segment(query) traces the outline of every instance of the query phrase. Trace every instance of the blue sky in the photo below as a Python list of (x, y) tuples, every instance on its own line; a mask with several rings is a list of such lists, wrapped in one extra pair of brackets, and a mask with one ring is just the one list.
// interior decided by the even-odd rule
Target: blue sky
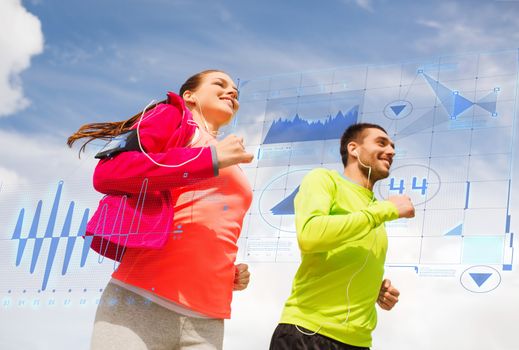
[[(21, 72), (12, 73), (15, 63), (1, 70), (12, 74), (23, 88), (23, 94), (30, 103), (27, 107), (0, 117), (0, 129), (63, 138), (82, 124), (91, 121), (118, 120), (132, 114), (153, 98), (161, 98), (166, 90), (176, 90), (188, 75), (203, 69), (215, 67), (226, 70), (235, 78), (250, 79), (259, 76), (352, 65), (396, 63), (413, 59), (466, 52), (476, 52), (514, 48), (519, 40), (519, 25), (516, 20), (519, 10), (519, 1), (441, 1), (333, 0), (321, 2), (311, 1), (263, 1), (259, 2), (163, 0), (137, 1), (86, 1), (28, 0), (20, 4), (40, 21), (44, 45), (41, 54), (27, 55), (22, 59), (31, 58), (30, 65)], [(22, 29), (10, 38), (30, 35)]]

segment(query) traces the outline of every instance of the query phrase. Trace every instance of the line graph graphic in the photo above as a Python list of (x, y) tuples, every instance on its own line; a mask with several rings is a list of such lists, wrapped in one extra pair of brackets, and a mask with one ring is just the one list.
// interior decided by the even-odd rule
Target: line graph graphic
[[(448, 122), (455, 122), (449, 127), (485, 127), (486, 123), (481, 117), (479, 120), (469, 120), (466, 126), (458, 119), (467, 114), (471, 108), (480, 107), (490, 118), (494, 119), (498, 117), (497, 106), (498, 93), (502, 90), (496, 86), (491, 89), (486, 91), (484, 96), (477, 101), (474, 101), (465, 96), (459, 91), (449, 87), (438, 79), (434, 79), (422, 69), (417, 69), (417, 76), (422, 76), (440, 103), (440, 108), (432, 108), (423, 113), (410, 124), (399, 131), (395, 138), (397, 139), (411, 135)], [(396, 119), (409, 115), (406, 111), (410, 111), (407, 101), (396, 101), (388, 106)], [(415, 78), (409, 88), (410, 91), (416, 82)], [(388, 115), (387, 109), (383, 112)], [(470, 92), (474, 95), (476, 92)]]
[(500, 89), (497, 87), (492, 91), (478, 101), (474, 102), (463, 96), (460, 92), (451, 89), (433, 78), (424, 72), (422, 72), (423, 76), (433, 90), (450, 117), (451, 119), (455, 119), (469, 108), (475, 105), (479, 106), (489, 112), (493, 116), (497, 116), (496, 112), (497, 96)]
[[(340, 138), (344, 129), (358, 122), (362, 112), (360, 107), (364, 96), (364, 90), (326, 92), (269, 99), (266, 106), (264, 122), (262, 124), (261, 140), (255, 136), (251, 135), (250, 139), (258, 139), (260, 144), (257, 157), (259, 166), (267, 167), (285, 164), (288, 158), (292, 165), (312, 164), (320, 160), (326, 151), (323, 147), (323, 141), (334, 142)], [(242, 119), (238, 125), (246, 125), (246, 119)]]
[(290, 142), (299, 142), (321, 140), (338, 139), (342, 136), (342, 131), (349, 126), (357, 122), (359, 110), (358, 105), (351, 108), (345, 115), (339, 110), (335, 117), (329, 116), (323, 121), (319, 120), (313, 122), (302, 119), (297, 113), (292, 120), (282, 119), (280, 118), (272, 123), (265, 137), (263, 144), (268, 144)]

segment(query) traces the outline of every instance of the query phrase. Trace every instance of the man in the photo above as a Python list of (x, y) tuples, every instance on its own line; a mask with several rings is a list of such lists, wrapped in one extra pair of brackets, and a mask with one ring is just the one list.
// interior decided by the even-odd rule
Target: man
[(371, 334), (377, 323), (375, 303), (385, 310), (391, 310), (398, 300), (399, 292), (388, 279), (382, 281), (387, 247), (387, 238), (384, 223), (391, 220), (414, 217), (414, 208), (408, 196), (393, 196), (384, 201), (377, 201), (372, 191), (375, 182), (388, 176), (395, 152), (393, 143), (383, 128), (374, 124), (361, 123), (350, 126), (342, 136), (340, 149), (344, 170), (343, 174), (322, 168), (315, 169), (305, 176), (294, 201), (296, 226), (302, 260), (293, 282), (292, 292), (285, 305), (280, 322), (273, 335), (270, 346), (270, 350), (317, 349), (369, 349), (372, 341)]

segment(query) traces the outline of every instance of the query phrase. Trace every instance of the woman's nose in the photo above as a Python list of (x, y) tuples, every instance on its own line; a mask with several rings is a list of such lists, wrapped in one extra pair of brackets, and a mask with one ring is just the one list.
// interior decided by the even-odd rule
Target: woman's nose
[(238, 95), (236, 91), (234, 90), (233, 90), (229, 92), (229, 95), (233, 97), (235, 99), (237, 99)]

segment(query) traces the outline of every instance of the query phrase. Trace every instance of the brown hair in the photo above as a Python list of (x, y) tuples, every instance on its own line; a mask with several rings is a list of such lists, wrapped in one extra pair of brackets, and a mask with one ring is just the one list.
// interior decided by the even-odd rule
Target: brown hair
[[(73, 134), (67, 139), (67, 144), (70, 148), (77, 140), (84, 138), (89, 138), (80, 148), (79, 153), (84, 152), (87, 144), (96, 139), (102, 139), (107, 140), (129, 130), (139, 119), (143, 112), (140, 112), (126, 120), (114, 122), (89, 123), (82, 126)], [(201, 83), (204, 76), (210, 73), (217, 72), (225, 73), (223, 71), (211, 69), (212, 70), (205, 70), (194, 75), (187, 79), (181, 87), (178, 94), (182, 97), (182, 96), (185, 91), (195, 91)], [(168, 102), (166, 99), (148, 107), (144, 112), (145, 112), (153, 108), (159, 104)]]
[(359, 142), (361, 143), (364, 139), (365, 135), (364, 134), (364, 130), (371, 128), (375, 128), (380, 130), (387, 134), (386, 130), (380, 126), (376, 124), (364, 123), (360, 123), (351, 125), (346, 129), (341, 138), (340, 147), (340, 152), (342, 160), (343, 165), (346, 167), (348, 160), (348, 152), (347, 145), (352, 141)]

